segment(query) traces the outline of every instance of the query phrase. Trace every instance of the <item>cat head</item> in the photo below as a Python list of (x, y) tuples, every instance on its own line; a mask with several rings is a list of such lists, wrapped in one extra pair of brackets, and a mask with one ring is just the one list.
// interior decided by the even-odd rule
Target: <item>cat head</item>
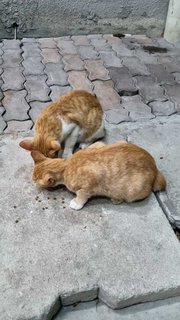
[(54, 158), (58, 157), (58, 152), (59, 152), (61, 148), (60, 144), (57, 140), (45, 139), (37, 138), (33, 138), (35, 139), (27, 140), (23, 140), (18, 144), (24, 149), (30, 151), (35, 151), (33, 150), (39, 151), (44, 155), (49, 158)]
[(32, 151), (31, 154), (35, 164), (34, 169), (33, 167), (32, 179), (36, 184), (38, 187), (45, 188), (49, 188), (57, 186), (59, 183), (57, 172), (53, 171), (54, 166), (53, 162), (57, 160), (47, 159), (43, 154), (38, 151)]

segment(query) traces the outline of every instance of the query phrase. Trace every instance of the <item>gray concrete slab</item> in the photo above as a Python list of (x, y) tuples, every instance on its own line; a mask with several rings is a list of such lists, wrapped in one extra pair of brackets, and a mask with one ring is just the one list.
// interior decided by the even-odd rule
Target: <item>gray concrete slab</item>
[(180, 275), (179, 271), (180, 259), (179, 243), (172, 229), (153, 194), (144, 201), (133, 204), (112, 205), (109, 199), (92, 199), (81, 211), (76, 212), (69, 208), (69, 203), (72, 198), (71, 194), (63, 188), (55, 191), (40, 190), (35, 187), (31, 180), (32, 162), (29, 153), (18, 147), (18, 142), (23, 138), (16, 134), (0, 136), (0, 173), (1, 177), (0, 194), (0, 223), (0, 259), (2, 267), (0, 274), (0, 320), (28, 320), (32, 319), (41, 320), (51, 319), (53, 314), (60, 308), (60, 296), (63, 305), (95, 299), (97, 296), (112, 308), (120, 308), (141, 302), (167, 298), (180, 294)]
[(116, 310), (116, 311), (109, 308), (103, 303), (96, 300), (91, 302), (65, 307), (61, 310), (54, 320), (115, 320), (155, 320), (153, 319), (162, 320), (179, 320), (180, 301), (180, 297), (175, 297), (177, 298), (173, 298), (161, 301), (146, 303), (133, 306), (125, 308), (126, 309)]

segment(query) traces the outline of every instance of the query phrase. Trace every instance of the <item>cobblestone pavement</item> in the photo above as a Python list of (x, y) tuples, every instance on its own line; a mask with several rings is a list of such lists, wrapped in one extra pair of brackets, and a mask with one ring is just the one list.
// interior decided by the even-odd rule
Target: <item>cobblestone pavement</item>
[(63, 37), (59, 38), (8, 40), (3, 40), (0, 45), (0, 132), (25, 131), (33, 127), (34, 122), (42, 108), (66, 92), (74, 88), (82, 88), (96, 94), (101, 102), (106, 115), (106, 122), (116, 124), (127, 121), (149, 120), (159, 116), (169, 116), (180, 111), (180, 50), (162, 39), (151, 40), (145, 36), (130, 36), (121, 38), (110, 35), (99, 35)]

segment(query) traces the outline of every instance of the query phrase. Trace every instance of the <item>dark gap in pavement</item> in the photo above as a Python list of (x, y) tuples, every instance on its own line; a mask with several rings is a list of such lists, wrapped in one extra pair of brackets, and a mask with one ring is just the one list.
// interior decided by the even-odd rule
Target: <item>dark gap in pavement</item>
[(118, 93), (120, 96), (131, 96), (138, 95), (139, 94), (139, 90), (138, 89), (136, 90), (131, 91), (127, 90), (119, 90)]
[(150, 44), (150, 46), (146, 45), (143, 46), (144, 51), (146, 51), (150, 53), (150, 54), (157, 53), (167, 53), (168, 49), (167, 51), (167, 48), (155, 46), (151, 46)]
[(125, 34), (120, 33), (116, 33), (112, 35), (115, 37), (122, 38), (126, 37), (125, 36)]
[(180, 242), (180, 229), (176, 228), (174, 229), (173, 229), (175, 233), (175, 234)]

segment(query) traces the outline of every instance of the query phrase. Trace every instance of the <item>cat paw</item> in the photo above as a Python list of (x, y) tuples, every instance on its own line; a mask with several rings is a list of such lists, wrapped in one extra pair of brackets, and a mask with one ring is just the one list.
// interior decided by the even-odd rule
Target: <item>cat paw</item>
[(111, 200), (113, 204), (117, 205), (122, 203), (124, 201), (121, 199), (116, 199), (112, 198)]
[(79, 210), (84, 206), (81, 204), (77, 203), (75, 199), (72, 199), (69, 206), (70, 208), (75, 210)]
[(80, 149), (84, 149), (88, 147), (91, 143), (80, 143), (79, 147)]

